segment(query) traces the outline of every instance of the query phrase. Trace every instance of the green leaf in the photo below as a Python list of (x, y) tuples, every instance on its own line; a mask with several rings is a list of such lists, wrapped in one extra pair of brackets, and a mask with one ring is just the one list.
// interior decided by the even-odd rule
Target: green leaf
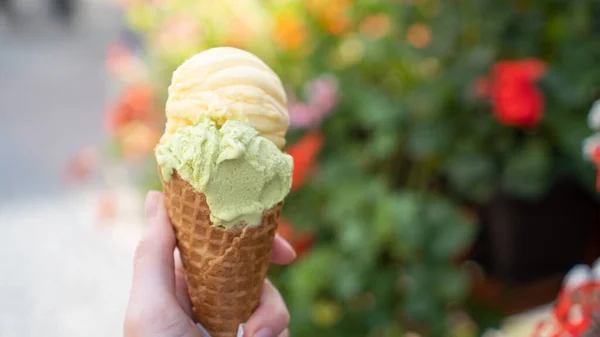
[(488, 199), (493, 191), (493, 180), (495, 176), (495, 169), (493, 159), (484, 153), (472, 153), (470, 154), (459, 154), (452, 157), (448, 160), (446, 171), (450, 184), (460, 193), (467, 196), (476, 201), (484, 201)]
[(431, 123), (420, 123), (413, 126), (410, 132), (408, 140), (407, 150), (413, 159), (418, 160), (422, 160), (441, 153), (443, 148), (448, 144), (450, 133), (449, 135), (449, 130), (442, 122), (435, 122)]
[(525, 198), (535, 198), (541, 195), (548, 187), (551, 164), (551, 156), (549, 147), (541, 140), (537, 139), (530, 139), (519, 149), (515, 149), (513, 153), (509, 154), (502, 178), (503, 186), (512, 194)]
[(425, 242), (427, 235), (426, 231), (420, 222), (421, 208), (421, 201), (415, 193), (405, 192), (398, 195), (391, 201), (394, 208), (393, 213), (393, 218), (395, 225), (395, 231), (397, 240), (395, 249), (400, 253), (402, 258), (406, 260), (414, 259), (420, 252), (421, 248)]
[(334, 291), (339, 298), (344, 299), (349, 299), (358, 294), (362, 287), (359, 267), (351, 264), (350, 261), (345, 261), (338, 267), (339, 275), (344, 275), (335, 279), (336, 286), (334, 287)]
[(458, 253), (466, 248), (473, 238), (474, 228), (464, 220), (457, 208), (447, 200), (440, 199), (429, 202), (427, 213), (427, 220), (429, 223), (430, 232), (429, 245), (430, 249), (429, 254), (434, 260), (442, 262), (451, 260)]
[(453, 268), (442, 268), (437, 274), (436, 280), (437, 290), (444, 300), (452, 302), (462, 300), (466, 296), (468, 288), (468, 281), (466, 275), (460, 270)]
[(400, 141), (400, 137), (397, 131), (393, 130), (387, 131), (375, 132), (369, 144), (370, 154), (376, 159), (384, 159), (388, 157), (395, 152), (398, 147)]

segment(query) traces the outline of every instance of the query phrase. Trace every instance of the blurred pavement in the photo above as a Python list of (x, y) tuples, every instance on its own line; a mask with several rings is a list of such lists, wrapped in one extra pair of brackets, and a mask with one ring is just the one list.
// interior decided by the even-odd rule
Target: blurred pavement
[(64, 164), (82, 147), (99, 144), (103, 141), (102, 111), (107, 101), (107, 80), (104, 69), (105, 47), (123, 33), (122, 18), (118, 10), (103, 0), (81, 0), (72, 28), (67, 27), (52, 19), (47, 8), (48, 1), (19, 0), (17, 4), (18, 26), (9, 26), (6, 17), (0, 12), (0, 273), (0, 336), (47, 337), (81, 336), (100, 337), (121, 335), (122, 320), (130, 285), (132, 253), (140, 230), (141, 199), (130, 189), (122, 188), (129, 197), (119, 201), (119, 207), (127, 210), (121, 218), (122, 226), (101, 230), (97, 226), (97, 200), (101, 190), (97, 183), (76, 190), (66, 188), (61, 181)]
[(2, 164), (0, 168), (0, 203), (16, 197), (28, 197), (33, 194), (56, 193), (62, 189), (60, 178), (66, 161), (84, 146), (99, 143), (103, 137), (102, 111), (107, 102), (107, 80), (104, 68), (105, 47), (117, 38), (123, 30), (122, 18), (117, 9), (108, 5), (108, 0), (81, 1), (74, 23), (70, 28), (53, 19), (48, 13), (48, 1), (17, 1), (18, 26), (10, 26), (5, 16), (0, 11), (0, 156)]
[(94, 201), (98, 196), (92, 192), (58, 196), (52, 199), (40, 198), (0, 207), (0, 295), (0, 336), (38, 337), (74, 337), (78, 336), (101, 337), (122, 335), (122, 323), (130, 286), (133, 251), (137, 232), (121, 233), (117, 236), (129, 238), (128, 242), (114, 240), (116, 233), (94, 229)]

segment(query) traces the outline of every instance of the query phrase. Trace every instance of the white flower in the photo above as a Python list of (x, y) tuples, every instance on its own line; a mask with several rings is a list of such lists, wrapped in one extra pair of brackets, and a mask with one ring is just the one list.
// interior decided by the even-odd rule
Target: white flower
[(593, 157), (595, 153), (600, 147), (600, 133), (598, 133), (584, 140), (583, 145), (583, 151), (585, 158), (591, 161), (594, 161), (598, 159)]
[(573, 290), (578, 288), (590, 282), (591, 280), (591, 275), (590, 268), (586, 265), (576, 265), (570, 270), (564, 278), (563, 281), (564, 288), (569, 290)]
[(596, 101), (595, 101), (590, 110), (588, 116), (588, 123), (589, 127), (595, 130), (600, 130), (600, 99)]

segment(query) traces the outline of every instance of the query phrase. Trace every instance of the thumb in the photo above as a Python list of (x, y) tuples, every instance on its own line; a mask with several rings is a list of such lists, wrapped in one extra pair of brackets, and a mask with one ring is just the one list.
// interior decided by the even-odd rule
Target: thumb
[(176, 243), (175, 237), (165, 208), (163, 195), (160, 192), (152, 191), (147, 194), (146, 203), (146, 229), (135, 253), (133, 279), (132, 291), (131, 296), (143, 298), (149, 296), (154, 297), (158, 295), (174, 294), (175, 290), (174, 261), (173, 255)]

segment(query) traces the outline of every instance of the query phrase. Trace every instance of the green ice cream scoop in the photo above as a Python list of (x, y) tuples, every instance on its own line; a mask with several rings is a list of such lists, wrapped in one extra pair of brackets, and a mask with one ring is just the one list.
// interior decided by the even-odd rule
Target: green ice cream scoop
[(283, 200), (290, 190), (293, 165), (291, 156), (281, 152), (275, 144), (262, 136), (251, 126), (239, 121), (227, 120), (219, 130), (213, 121), (206, 119), (195, 125), (181, 127), (163, 143), (158, 145), (155, 151), (157, 162), (160, 167), (163, 179), (168, 182), (175, 171), (197, 191), (204, 194), (211, 213), (211, 220), (214, 225), (229, 228), (244, 221), (249, 225), (260, 225), (262, 213)]

